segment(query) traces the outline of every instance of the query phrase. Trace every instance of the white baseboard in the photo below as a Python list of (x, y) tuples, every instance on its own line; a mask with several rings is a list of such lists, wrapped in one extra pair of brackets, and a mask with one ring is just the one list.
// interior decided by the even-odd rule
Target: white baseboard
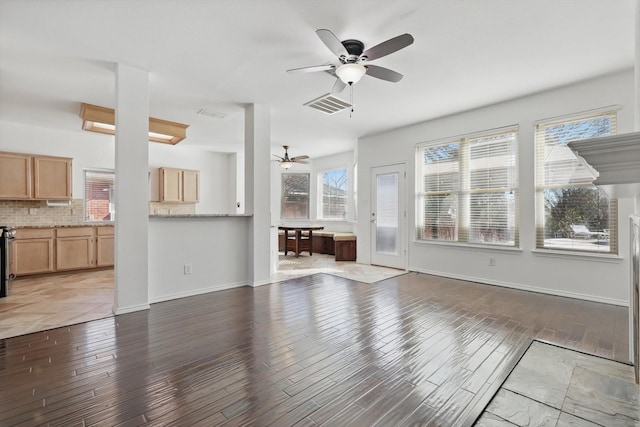
[(540, 293), (551, 295), (571, 298), (596, 302), (628, 307), (629, 303), (628, 301), (592, 295), (538, 287), (507, 282), (498, 281), (482, 278), (478, 278), (455, 274), (451, 274), (438, 271), (409, 267), (410, 271), (461, 280), (490, 285)]
[(135, 305), (126, 307), (122, 307), (118, 308), (114, 306), (112, 307), (112, 311), (114, 315), (118, 315), (130, 313), (138, 311), (146, 310), (150, 309), (150, 305), (148, 304), (137, 304), (139, 305)]
[(274, 283), (270, 280), (272, 279), (267, 279), (265, 280), (257, 281), (252, 283), (248, 283), (248, 286), (252, 287), (256, 287), (266, 285)]
[(171, 294), (158, 296), (150, 298), (150, 303), (155, 303), (199, 295), (207, 293), (213, 292), (240, 287), (247, 286), (247, 282), (239, 282), (237, 283), (223, 284), (210, 287), (193, 290)]

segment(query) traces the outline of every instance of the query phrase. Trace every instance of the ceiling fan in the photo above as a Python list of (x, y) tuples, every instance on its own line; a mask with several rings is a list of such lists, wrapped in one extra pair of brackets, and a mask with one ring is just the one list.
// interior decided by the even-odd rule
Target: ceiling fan
[(295, 163), (307, 164), (306, 159), (310, 159), (308, 155), (302, 155), (289, 158), (288, 154), (288, 150), (289, 146), (287, 145), (283, 145), (285, 152), (284, 157), (279, 156), (274, 154), (274, 156), (279, 158), (281, 160), (277, 160), (282, 168), (288, 169)]
[(286, 72), (310, 72), (325, 71), (338, 76), (331, 93), (336, 94), (342, 92), (347, 85), (351, 85), (358, 82), (364, 74), (386, 81), (397, 82), (403, 78), (402, 74), (383, 67), (368, 64), (368, 62), (393, 53), (410, 45), (414, 42), (413, 37), (407, 33), (397, 36), (368, 49), (364, 50), (364, 43), (358, 40), (352, 39), (341, 41), (329, 29), (319, 29), (315, 32), (327, 48), (338, 57), (339, 64), (327, 64), (290, 69)]

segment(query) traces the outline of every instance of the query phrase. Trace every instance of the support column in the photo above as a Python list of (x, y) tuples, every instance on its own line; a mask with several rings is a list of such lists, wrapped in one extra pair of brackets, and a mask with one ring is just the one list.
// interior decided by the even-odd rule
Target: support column
[(245, 213), (251, 214), (248, 248), (248, 285), (257, 286), (270, 283), (270, 191), (270, 112), (268, 108), (262, 105), (250, 104), (245, 109)]
[(636, 0), (635, 9), (635, 21), (634, 19), (635, 27), (635, 65), (634, 69), (635, 83), (634, 96), (635, 94), (634, 129), (636, 131), (640, 131), (640, 0)]
[(148, 72), (118, 63), (116, 71), (116, 86), (115, 185), (116, 218), (115, 237), (115, 298), (113, 311), (116, 315), (149, 308), (148, 291), (148, 214), (149, 210), (148, 165), (149, 152), (148, 131), (149, 103)]

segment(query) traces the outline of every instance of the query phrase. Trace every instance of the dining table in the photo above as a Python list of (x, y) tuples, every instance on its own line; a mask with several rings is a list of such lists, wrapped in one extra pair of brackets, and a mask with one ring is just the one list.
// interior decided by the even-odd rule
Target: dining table
[(284, 249), (285, 256), (287, 256), (289, 251), (294, 252), (295, 257), (299, 257), (300, 253), (304, 251), (309, 253), (310, 257), (312, 254), (312, 236), (314, 230), (322, 230), (325, 228), (321, 226), (279, 226), (278, 229), (284, 231), (284, 238), (285, 242)]

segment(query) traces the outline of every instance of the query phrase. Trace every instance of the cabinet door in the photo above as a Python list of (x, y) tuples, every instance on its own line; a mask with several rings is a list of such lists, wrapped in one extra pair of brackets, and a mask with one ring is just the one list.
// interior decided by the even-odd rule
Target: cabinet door
[(13, 200), (20, 199), (27, 199), (32, 198), (32, 184), (31, 157), (27, 155), (10, 153), (0, 153), (0, 198)]
[(34, 177), (34, 198), (38, 199), (59, 200), (70, 200), (72, 197), (72, 166), (71, 159), (54, 157), (39, 157), (33, 157)]
[(41, 273), (54, 272), (53, 252), (54, 254), (53, 238), (42, 238), (39, 239), (15, 240), (12, 246), (13, 272), (18, 276)]
[(93, 237), (83, 236), (85, 237), (58, 237), (56, 240), (56, 266), (57, 270), (70, 270), (92, 268), (94, 265), (94, 258), (93, 253), (94, 241)]
[(174, 203), (182, 202), (182, 170), (170, 168), (159, 168), (160, 178), (160, 201), (163, 202), (176, 202)]
[(195, 170), (183, 170), (183, 202), (188, 203), (195, 203), (199, 202), (199, 171)]
[(96, 253), (96, 266), (101, 267), (110, 266), (114, 266), (114, 240), (113, 227), (99, 227), (97, 230)]

